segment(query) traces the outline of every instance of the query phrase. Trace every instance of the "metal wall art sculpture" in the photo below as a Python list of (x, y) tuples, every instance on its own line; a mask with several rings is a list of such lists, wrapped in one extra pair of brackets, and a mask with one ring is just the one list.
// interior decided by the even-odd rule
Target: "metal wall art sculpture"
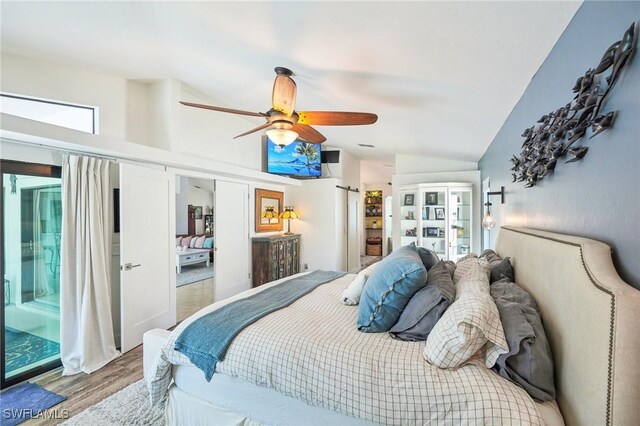
[[(617, 111), (600, 114), (608, 96), (623, 70), (635, 53), (638, 35), (636, 23), (633, 23), (621, 39), (610, 46), (595, 69), (590, 69), (578, 79), (572, 90), (576, 94), (573, 100), (557, 110), (544, 115), (531, 127), (526, 129), (522, 135), (525, 139), (520, 156), (515, 155), (510, 159), (513, 182), (525, 182), (525, 188), (533, 187), (537, 182), (553, 173), (559, 160), (569, 155), (571, 157), (564, 163), (569, 163), (581, 160), (586, 154), (589, 148), (579, 144), (591, 126), (592, 133), (590, 139), (612, 126), (615, 120)], [(607, 77), (604, 73), (611, 70)]]

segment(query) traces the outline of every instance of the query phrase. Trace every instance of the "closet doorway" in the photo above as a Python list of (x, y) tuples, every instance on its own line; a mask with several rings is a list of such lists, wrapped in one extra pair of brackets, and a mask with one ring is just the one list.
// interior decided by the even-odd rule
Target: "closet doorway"
[(214, 205), (215, 183), (213, 179), (184, 176), (176, 176), (175, 195), (176, 240), (175, 244), (176, 256), (176, 318), (179, 322), (204, 307), (214, 302), (215, 274), (214, 249), (215, 245), (214, 222)]
[[(175, 201), (176, 233), (176, 298), (177, 322), (181, 321), (209, 304), (225, 299), (250, 288), (249, 263), (250, 258), (249, 245), (249, 185), (240, 181), (214, 179), (213, 176), (180, 170), (176, 170), (176, 197)], [(191, 225), (194, 234), (189, 233)], [(180, 261), (179, 257), (185, 257), (184, 261)]]

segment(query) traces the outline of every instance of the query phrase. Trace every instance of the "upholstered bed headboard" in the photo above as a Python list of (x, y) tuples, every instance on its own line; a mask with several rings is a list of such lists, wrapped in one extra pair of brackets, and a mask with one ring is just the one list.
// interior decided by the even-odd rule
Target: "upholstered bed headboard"
[(613, 266), (610, 246), (594, 240), (523, 228), (502, 227), (497, 238), (496, 251), (501, 257), (510, 256), (515, 270), (515, 281), (532, 294), (541, 309), (544, 326), (552, 347), (556, 368), (557, 401), (568, 425), (589, 424), (624, 425), (639, 424), (640, 418), (640, 292), (621, 280)]

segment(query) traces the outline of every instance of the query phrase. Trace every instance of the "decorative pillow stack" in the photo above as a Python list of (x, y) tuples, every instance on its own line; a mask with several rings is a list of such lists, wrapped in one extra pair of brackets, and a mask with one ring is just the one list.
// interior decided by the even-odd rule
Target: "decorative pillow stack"
[(486, 249), (479, 257), (488, 260), (490, 267), (490, 283), (493, 283), (504, 278), (508, 278), (513, 283), (515, 280), (513, 268), (509, 257), (503, 259), (497, 255), (492, 249)]
[(554, 383), (554, 367), (552, 355), (542, 322), (541, 315), (533, 298), (523, 289), (506, 278), (491, 284), (491, 295), (495, 300), (504, 329), (510, 350), (506, 353), (499, 356), (493, 368), (499, 375), (520, 385), (535, 399), (541, 401), (554, 400), (556, 395)]
[(367, 280), (361, 297), (357, 320), (358, 329), (363, 332), (386, 332), (397, 322), (403, 310), (413, 295), (420, 289), (426, 285), (427, 271), (414, 245), (401, 247), (397, 249), (381, 261)]
[(368, 278), (377, 266), (378, 266), (379, 262), (378, 262), (371, 265), (365, 269), (359, 272), (355, 278), (343, 292), (341, 298), (342, 303), (346, 305), (358, 305), (365, 285)]
[(452, 302), (455, 296), (455, 287), (445, 261), (438, 261), (427, 273), (427, 281), (426, 286), (417, 291), (411, 298), (401, 314), (398, 321), (389, 331), (392, 337), (407, 341), (422, 341), (426, 340), (430, 332)]
[[(485, 365), (489, 368), (494, 365), (498, 356), (508, 352), (508, 348), (499, 314), (496, 305), (489, 293), (488, 268), (485, 261), (470, 256), (460, 261), (453, 277), (458, 276), (456, 287), (456, 300), (446, 311), (434, 327), (427, 339), (424, 351), (424, 356), (427, 361), (441, 368), (455, 368), (462, 365), (481, 349), (485, 348)], [(466, 272), (462, 276), (458, 275), (458, 270), (462, 265)]]

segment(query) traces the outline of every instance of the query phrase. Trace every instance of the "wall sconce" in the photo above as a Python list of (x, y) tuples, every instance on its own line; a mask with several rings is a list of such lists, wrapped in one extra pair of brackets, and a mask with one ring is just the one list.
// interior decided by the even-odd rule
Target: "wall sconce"
[(501, 195), (501, 204), (504, 204), (504, 186), (501, 186), (501, 191), (487, 192), (487, 201), (484, 205), (486, 206), (486, 212), (482, 222), (482, 226), (486, 229), (489, 230), (495, 226), (496, 222), (491, 213), (491, 208), (492, 204), (489, 200), (490, 196), (495, 195)]
[(287, 219), (288, 226), (287, 227), (287, 231), (284, 235), (291, 235), (294, 234), (290, 232), (290, 220), (293, 219), (300, 219), (300, 215), (296, 212), (294, 211), (294, 207), (292, 206), (285, 206), (285, 210), (281, 213), (279, 217), (283, 219)]

